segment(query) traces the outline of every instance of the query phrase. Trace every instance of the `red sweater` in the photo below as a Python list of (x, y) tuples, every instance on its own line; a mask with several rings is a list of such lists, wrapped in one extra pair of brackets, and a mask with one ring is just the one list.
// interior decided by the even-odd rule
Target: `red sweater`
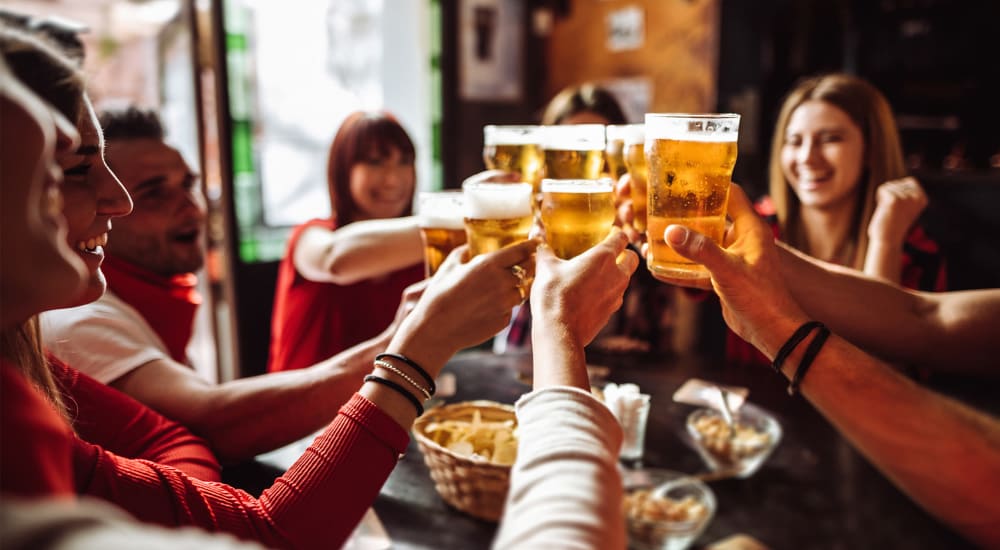
[(295, 464), (257, 499), (245, 492), (219, 483), (195, 479), (172, 467), (145, 460), (124, 458), (74, 435), (11, 366), (3, 365), (3, 423), (0, 470), (0, 488), (5, 492), (36, 495), (65, 494), (67, 479), (75, 483), (76, 493), (96, 496), (117, 504), (141, 520), (171, 526), (192, 525), (215, 531), (222, 531), (272, 547), (291, 548), (330, 548), (342, 545), (373, 501), (409, 441), (406, 432), (373, 404), (357, 394), (340, 410), (338, 416)]
[(124, 458), (144, 459), (176, 468), (193, 477), (207, 481), (220, 481), (220, 464), (204, 440), (194, 435), (179, 423), (168, 419), (124, 393), (103, 384), (61, 362), (54, 356), (48, 355), (52, 373), (63, 392), (68, 415), (78, 436)]
[(279, 267), (272, 318), (272, 332), (268, 370), (272, 372), (304, 368), (326, 359), (352, 346), (376, 336), (390, 325), (394, 318), (402, 293), (406, 287), (424, 278), (423, 265), (419, 264), (393, 272), (383, 277), (365, 280), (347, 286), (309, 281), (299, 274), (292, 259), (299, 239), (307, 228), (319, 226), (333, 231), (337, 226), (331, 219), (314, 219), (295, 228), (290, 235), (286, 253)]

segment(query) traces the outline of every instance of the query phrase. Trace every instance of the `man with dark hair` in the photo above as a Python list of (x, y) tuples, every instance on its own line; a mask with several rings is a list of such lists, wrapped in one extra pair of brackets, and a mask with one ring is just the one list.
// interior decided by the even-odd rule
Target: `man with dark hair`
[[(161, 120), (153, 110), (130, 108), (101, 114), (105, 134), (107, 163), (134, 199), (132, 215), (117, 219), (109, 238), (103, 267), (109, 290), (100, 300), (84, 306), (48, 312), (43, 316), (43, 336), (46, 346), (57, 356), (95, 378), (118, 389), (183, 424), (207, 440), (221, 460), (243, 460), (304, 437), (329, 422), (370, 371), (374, 356), (387, 345), (401, 317), (380, 335), (307, 369), (216, 384), (194, 371), (188, 352), (200, 300), (195, 273), (204, 265), (203, 235), (206, 213), (198, 178), (176, 149), (165, 143)], [(407, 293), (401, 312), (415, 293)]]

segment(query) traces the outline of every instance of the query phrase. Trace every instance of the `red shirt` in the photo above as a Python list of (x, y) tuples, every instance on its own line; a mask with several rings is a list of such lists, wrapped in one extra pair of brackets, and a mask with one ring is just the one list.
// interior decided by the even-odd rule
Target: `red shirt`
[(409, 441), (406, 432), (376, 406), (357, 394), (341, 409), (337, 417), (290, 469), (256, 499), (247, 493), (221, 483), (200, 480), (170, 466), (148, 460), (124, 458), (73, 433), (45, 401), (10, 364), (2, 364), (2, 431), (0, 435), (0, 486), (3, 492), (28, 496), (67, 495), (75, 487), (77, 493), (100, 497), (121, 507), (140, 520), (170, 526), (192, 525), (213, 531), (222, 531), (276, 548), (336, 548), (344, 543), (376, 496)]
[(272, 318), (272, 332), (268, 370), (272, 372), (304, 368), (326, 359), (352, 346), (376, 336), (389, 326), (393, 320), (403, 292), (408, 286), (424, 278), (423, 266), (419, 264), (393, 272), (384, 277), (366, 280), (350, 285), (342, 285), (309, 281), (298, 273), (293, 262), (294, 251), (303, 232), (309, 227), (322, 227), (329, 230), (335, 230), (335, 223), (331, 220), (314, 219), (295, 228), (290, 236), (287, 251), (279, 267)]

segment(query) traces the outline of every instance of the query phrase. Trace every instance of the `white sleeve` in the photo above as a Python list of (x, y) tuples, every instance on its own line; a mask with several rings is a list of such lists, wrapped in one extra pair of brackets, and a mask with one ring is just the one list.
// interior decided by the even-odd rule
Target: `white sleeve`
[(41, 315), (41, 331), (44, 346), (59, 359), (71, 366), (106, 384), (151, 361), (159, 359), (171, 359), (164, 343), (137, 311), (112, 293), (108, 292), (97, 301), (80, 307), (48, 311)]
[(526, 394), (517, 403), (519, 443), (517, 458), (512, 470), (510, 487), (505, 510), (493, 548), (498, 549), (544, 548), (623, 549), (627, 545), (622, 508), (622, 482), (617, 467), (618, 452), (622, 441), (622, 430), (610, 411), (588, 392), (568, 387), (554, 387)]

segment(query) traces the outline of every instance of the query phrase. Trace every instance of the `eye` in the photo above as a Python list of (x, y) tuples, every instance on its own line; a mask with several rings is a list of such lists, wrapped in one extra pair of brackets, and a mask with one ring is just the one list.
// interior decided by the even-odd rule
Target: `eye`
[(802, 140), (801, 136), (797, 135), (789, 135), (785, 137), (784, 145), (789, 146), (797, 147), (802, 144)]

